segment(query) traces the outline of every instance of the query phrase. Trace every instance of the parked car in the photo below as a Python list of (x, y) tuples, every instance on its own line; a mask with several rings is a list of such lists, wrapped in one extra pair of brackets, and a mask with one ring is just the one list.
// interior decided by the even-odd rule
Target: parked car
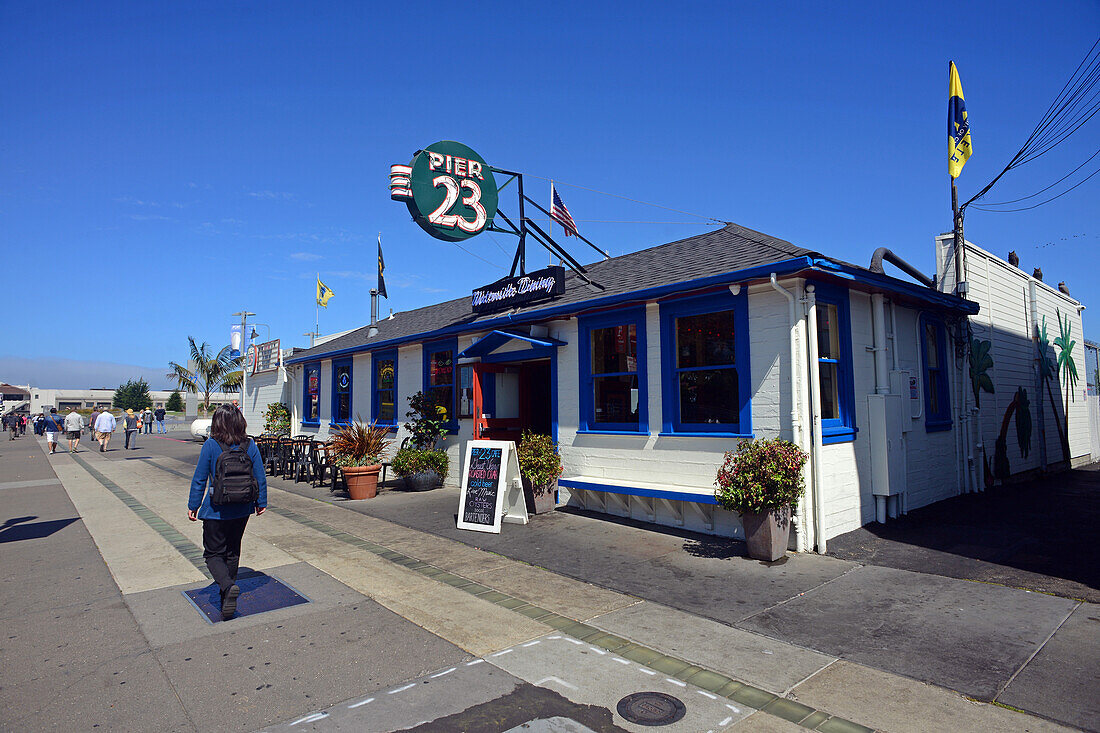
[(192, 422), (190, 431), (193, 437), (198, 438), (204, 441), (208, 438), (212, 420), (211, 418), (199, 418)]

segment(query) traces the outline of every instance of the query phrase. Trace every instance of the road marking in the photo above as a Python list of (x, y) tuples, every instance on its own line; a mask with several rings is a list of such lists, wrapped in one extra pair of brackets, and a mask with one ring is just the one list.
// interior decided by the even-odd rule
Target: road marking
[(625, 665), (629, 665), (631, 663), (627, 660), (622, 658), (616, 657), (612, 657), (613, 660), (617, 662)]
[(430, 676), (433, 679), (438, 678), (455, 671), (457, 667), (453, 667), (443, 671)]
[(701, 690), (697, 690), (698, 694), (700, 694), (710, 699), (715, 700), (717, 699), (717, 696), (708, 692)]
[(354, 709), (370, 703), (376, 699), (372, 697), (353, 704), (348, 706), (349, 709)]
[(594, 646), (589, 646), (590, 650), (600, 655), (606, 655), (607, 651)]
[(326, 718), (329, 714), (326, 712), (321, 712), (304, 717), (289, 724), (291, 727), (302, 723), (314, 722)]
[(541, 643), (540, 640), (535, 640), (521, 645), (525, 648), (533, 646), (538, 644)]
[(687, 685), (686, 683), (681, 681), (670, 678), (666, 678), (666, 681), (681, 687), (686, 687)]
[(549, 676), (535, 683), (538, 686), (542, 686), (548, 682), (553, 682), (572, 690), (577, 690), (577, 687), (555, 676)]
[(555, 636), (551, 636), (547, 637), (548, 639), (553, 640), (557, 640), (562, 638), (562, 637), (558, 635), (553, 635)]
[(493, 654), (489, 656), (495, 657), (498, 657), (511, 652), (515, 650), (510, 648)]
[(53, 485), (59, 485), (62, 483), (58, 478), (52, 479), (0, 482), (0, 489), (7, 489), (28, 488)]
[(732, 722), (733, 719), (732, 716), (726, 718), (721, 721), (720, 722), (718, 726), (723, 727), (727, 725)]
[(479, 659), (477, 659), (472, 661), (465, 664), (467, 667), (482, 663), (485, 660)]
[(648, 669), (644, 667), (639, 666), (638, 669), (642, 672), (652, 676), (656, 675), (656, 672)]
[(416, 683), (411, 683), (405, 686), (389, 691), (387, 694), (391, 695), (399, 693), (407, 690), (412, 688), (416, 686)]
[(725, 706), (735, 713), (741, 713), (740, 709), (733, 705), (727, 704)]
[(567, 641), (575, 645), (583, 645), (583, 642), (569, 637), (564, 637), (566, 641)]

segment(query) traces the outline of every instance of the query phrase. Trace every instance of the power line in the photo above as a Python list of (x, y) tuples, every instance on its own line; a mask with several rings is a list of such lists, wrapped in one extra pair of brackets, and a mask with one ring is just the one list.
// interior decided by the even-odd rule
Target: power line
[(988, 209), (981, 206), (974, 206), (980, 210), (993, 213), (1007, 213), (1023, 211), (1033, 209), (1055, 200), (1068, 193), (1089, 180), (1100, 172), (1100, 167), (1097, 170), (1068, 189), (1042, 202), (1026, 207), (1005, 210), (1001, 209)]
[(553, 180), (554, 184), (567, 186), (633, 202), (695, 217), (708, 220), (725, 225), (727, 222), (713, 217), (701, 215), (661, 205), (643, 201), (629, 197), (561, 181), (558, 179), (552, 179), (532, 174), (524, 174), (531, 177), (547, 181)]
[(998, 206), (1012, 204), (1032, 198), (1043, 193), (1074, 174), (1088, 163), (1100, 153), (1100, 148), (1088, 158), (1088, 159), (1064, 176), (1048, 186), (1030, 195), (1016, 199), (1002, 202), (990, 203), (984, 203), (983, 206)]

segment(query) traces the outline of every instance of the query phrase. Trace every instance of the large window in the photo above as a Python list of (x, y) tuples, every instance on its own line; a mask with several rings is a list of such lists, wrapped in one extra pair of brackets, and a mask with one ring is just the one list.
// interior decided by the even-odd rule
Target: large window
[(372, 358), (372, 415), (375, 422), (380, 425), (396, 426), (397, 422), (396, 408), (397, 366), (397, 351), (392, 351), (373, 353)]
[(952, 427), (948, 382), (946, 347), (947, 345), (946, 330), (942, 320), (928, 315), (922, 315), (919, 324), (921, 331), (923, 366), (926, 432), (932, 432), (948, 430)]
[(352, 360), (349, 358), (333, 362), (333, 371), (332, 422), (342, 424), (350, 422), (352, 418)]
[(318, 425), (320, 421), (320, 364), (310, 364), (305, 367), (302, 420), (303, 424)]
[(724, 290), (716, 293), (664, 302), (661, 306), (663, 409), (663, 432), (675, 434), (730, 434), (743, 435), (751, 433), (751, 390), (748, 353), (749, 345), (746, 300), (744, 293), (736, 296)]
[(855, 420), (849, 294), (847, 289), (826, 283), (813, 283), (815, 287), (817, 307), (817, 330), (818, 368), (820, 383), (820, 410), (823, 444), (827, 444), (854, 440), (857, 431)]
[(580, 406), (581, 410), (580, 427), (582, 431), (632, 432), (648, 432), (645, 350), (645, 312), (641, 308), (583, 317), (580, 321)]
[(426, 395), (438, 406), (443, 408), (447, 425), (452, 429), (457, 429), (457, 423), (455, 399), (457, 394), (456, 385), (457, 381), (456, 366), (457, 340), (453, 340), (425, 344), (423, 348), (424, 368), (423, 388)]

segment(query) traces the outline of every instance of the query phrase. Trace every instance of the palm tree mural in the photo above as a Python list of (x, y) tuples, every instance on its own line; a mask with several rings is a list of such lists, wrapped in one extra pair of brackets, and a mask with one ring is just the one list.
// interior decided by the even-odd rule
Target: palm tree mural
[[(1065, 428), (1057, 418), (1057, 404), (1054, 399), (1051, 384), (1052, 378), (1056, 376), (1059, 367), (1052, 355), (1053, 350), (1048, 338), (1045, 315), (1042, 322), (1038, 343), (1038, 359), (1040, 378), (1046, 389), (1051, 406), (1055, 425), (1065, 461), (1069, 461), (1069, 448), (1066, 433), (1068, 429), (1068, 414)], [(1076, 370), (1074, 365), (1073, 369), (1075, 374)], [(1072, 364), (1072, 356), (1069, 360)]]
[(182, 365), (175, 362), (169, 362), (170, 371), (165, 376), (177, 382), (180, 390), (203, 395), (203, 411), (209, 413), (210, 396), (212, 392), (227, 392), (240, 388), (243, 375), (241, 368), (243, 361), (242, 357), (233, 357), (231, 347), (227, 345), (215, 355), (207, 342), (197, 345), (193, 337), (189, 336), (190, 360), (195, 366), (193, 371)]
[(994, 364), (990, 351), (992, 346), (991, 341), (980, 341), (974, 337), (971, 343), (969, 358), (969, 370), (976, 407), (980, 407), (980, 391), (985, 391), (991, 393), (995, 393), (994, 385), (991, 378), (987, 372)]
[(1000, 432), (995, 442), (995, 448), (992, 473), (988, 470), (988, 463), (986, 473), (986, 485), (990, 486), (994, 477), (1004, 480), (1008, 478), (1011, 472), (1007, 452), (1007, 434), (1011, 419), (1015, 414), (1015, 422), (1017, 442), (1022, 456), (1026, 459), (1031, 449), (1032, 420), (1030, 410), (1030, 401), (1026, 389), (1021, 386), (1017, 390), (1003, 417)]
[[(1075, 392), (1078, 379), (1078, 374), (1072, 352), (1076, 342), (1071, 337), (1071, 324), (1068, 314), (1063, 322), (1060, 312), (1056, 310), (1059, 324), (1059, 336), (1054, 339), (1054, 345), (1060, 349), (1057, 358), (1057, 364), (1063, 376), (1063, 382), (1067, 387), (1066, 391), (1064, 416), (1065, 424), (1065, 432), (1068, 444), (1069, 422), (1069, 406), (1071, 398), (1075, 401)], [(1069, 459), (1067, 446), (1067, 460)]]

